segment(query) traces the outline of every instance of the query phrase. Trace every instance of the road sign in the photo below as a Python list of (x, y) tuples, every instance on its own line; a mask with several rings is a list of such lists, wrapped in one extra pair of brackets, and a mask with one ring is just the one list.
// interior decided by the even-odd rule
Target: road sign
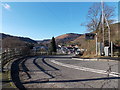
[(85, 35), (85, 39), (89, 40), (93, 40), (94, 39), (96, 34), (92, 33), (86, 33)]

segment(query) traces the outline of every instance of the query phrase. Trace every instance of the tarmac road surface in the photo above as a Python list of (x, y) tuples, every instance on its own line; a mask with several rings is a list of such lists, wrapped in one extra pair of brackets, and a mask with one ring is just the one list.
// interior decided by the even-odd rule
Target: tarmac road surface
[[(59, 88), (118, 88), (118, 80), (120, 79), (120, 75), (118, 71), (118, 65), (119, 61), (104, 59), (95, 60), (93, 59), (82, 59), (72, 58), (71, 56), (67, 56), (68, 55), (64, 56), (47, 56), (31, 57), (21, 60), (13, 65), (13, 67), (16, 67), (12, 73), (12, 78), (13, 76), (14, 81), (13, 81), (18, 88)], [(14, 76), (15, 74), (16, 76), (16, 77)], [(18, 86), (21, 85), (21, 87)]]

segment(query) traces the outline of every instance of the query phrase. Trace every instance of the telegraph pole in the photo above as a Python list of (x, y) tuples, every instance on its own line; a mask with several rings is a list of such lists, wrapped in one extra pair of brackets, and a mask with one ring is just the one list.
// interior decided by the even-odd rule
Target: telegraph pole
[(108, 29), (108, 35), (107, 39), (108, 37), (109, 47), (111, 46), (111, 58), (113, 55), (113, 48), (112, 44), (114, 43), (111, 42), (110, 33), (111, 35), (110, 31), (110, 27), (107, 19), (104, 13), (104, 4), (102, 0), (101, 0), (101, 4), (102, 14), (102, 25), (103, 37), (103, 48), (105, 45), (105, 33), (106, 35), (104, 27), (104, 22), (106, 22)]
[(105, 16), (105, 20), (107, 24), (108, 30), (108, 31), (109, 37), (108, 35), (109, 41), (109, 47), (111, 45), (110, 34), (110, 28), (107, 18)]
[(103, 48), (104, 46), (104, 5), (102, 0), (101, 0), (101, 4), (102, 8), (101, 6), (102, 12), (102, 19), (101, 22), (102, 20), (102, 25), (103, 37)]

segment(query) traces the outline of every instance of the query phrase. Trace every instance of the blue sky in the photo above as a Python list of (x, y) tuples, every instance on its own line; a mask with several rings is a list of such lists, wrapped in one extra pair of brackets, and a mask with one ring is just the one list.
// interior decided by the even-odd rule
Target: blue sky
[[(53, 36), (58, 36), (62, 34), (69, 33), (78, 33), (82, 34), (87, 32), (85, 26), (81, 26), (80, 24), (86, 21), (86, 18), (89, 7), (92, 6), (93, 2), (11, 2), (8, 3), (4, 3), (2, 4), (7, 4), (2, 7), (2, 32), (8, 34), (14, 35), (16, 36), (29, 37), (35, 40), (49, 39)], [(116, 8), (118, 4), (112, 2), (111, 4), (109, 1), (108, 5), (116, 6)], [(117, 7), (116, 9), (116, 15), (118, 14)], [(117, 18), (117, 16), (113, 17), (116, 18)]]

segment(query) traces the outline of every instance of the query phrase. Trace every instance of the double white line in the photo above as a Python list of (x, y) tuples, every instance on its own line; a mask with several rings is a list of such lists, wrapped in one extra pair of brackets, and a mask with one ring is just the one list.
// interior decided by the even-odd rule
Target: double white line
[(114, 72), (107, 72), (109, 71), (95, 69), (83, 67), (77, 66), (72, 65), (68, 64), (61, 63), (57, 61), (53, 60), (51, 60), (51, 62), (56, 64), (62, 66), (75, 69), (85, 71), (97, 73), (111, 75), (109, 76), (119, 77), (120, 75), (120, 73)]

